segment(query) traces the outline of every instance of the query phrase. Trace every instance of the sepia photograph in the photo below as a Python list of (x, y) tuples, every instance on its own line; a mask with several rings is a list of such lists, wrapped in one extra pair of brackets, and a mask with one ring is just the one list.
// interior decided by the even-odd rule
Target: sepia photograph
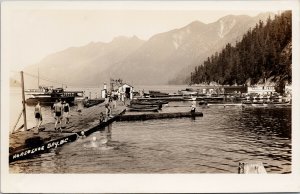
[[(299, 133), (297, 129), (299, 117), (296, 112), (299, 73), (296, 74), (299, 61), (299, 1), (273, 1), (118, 1), (54, 1), (1, 1), (1, 178), (6, 180), (0, 191), (39, 192), (37, 188), (24, 188), (25, 182), (40, 181), (45, 178), (71, 181), (82, 177), (88, 177), (82, 182), (75, 181), (77, 187), (83, 186), (87, 182), (101, 180), (111, 176), (116, 177), (116, 182), (126, 180), (120, 188), (132, 187), (125, 191), (152, 192), (150, 174), (164, 181), (176, 180), (192, 179), (193, 175), (200, 176), (192, 181), (205, 181), (205, 176), (209, 176), (207, 186), (214, 180), (223, 182), (224, 191), (254, 191), (254, 184), (248, 188), (225, 188), (224, 180), (232, 176), (237, 182), (250, 177), (260, 181), (260, 177), (275, 176), (279, 180), (267, 183), (259, 182), (256, 188), (265, 188), (292, 191), (300, 190), (300, 185), (295, 182), (295, 173), (299, 173), (299, 152)], [(197, 188), (186, 188), (191, 182), (187, 181), (175, 191), (201, 191)], [(137, 189), (130, 182), (137, 179), (149, 186)], [(114, 192), (118, 190), (108, 188), (111, 183), (95, 191)], [(59, 191), (60, 183), (55, 189), (47, 185), (48, 191)], [(202, 191), (218, 191), (212, 185)], [(277, 183), (285, 184), (280, 180), (285, 180), (291, 190)], [(15, 177), (17, 181), (17, 188), (11, 185)], [(63, 191), (75, 191), (71, 188), (64, 188)], [(94, 174), (101, 178), (91, 180)], [(169, 189), (157, 191), (174, 191)]]

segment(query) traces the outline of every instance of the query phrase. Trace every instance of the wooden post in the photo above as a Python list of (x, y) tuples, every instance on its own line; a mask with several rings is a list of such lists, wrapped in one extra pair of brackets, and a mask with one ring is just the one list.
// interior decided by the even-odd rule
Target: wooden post
[(262, 162), (240, 162), (239, 164), (238, 173), (241, 174), (265, 174), (267, 173)]
[(38, 66), (38, 89), (40, 88), (39, 85), (40, 87), (39, 78), (39, 63)]
[(27, 131), (27, 126), (26, 111), (25, 96), (24, 86), (24, 82), (23, 71), (21, 71), (21, 77), (22, 93), (22, 98), (23, 110), (24, 126), (24, 130)]

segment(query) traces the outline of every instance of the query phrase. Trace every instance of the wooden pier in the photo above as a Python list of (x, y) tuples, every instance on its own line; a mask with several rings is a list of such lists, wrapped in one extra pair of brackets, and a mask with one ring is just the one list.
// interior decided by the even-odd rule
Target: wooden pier
[(9, 163), (14, 161), (26, 158), (42, 153), (47, 152), (47, 150), (61, 146), (65, 144), (76, 140), (80, 136), (83, 131), (86, 136), (98, 130), (102, 130), (117, 119), (119, 115), (123, 114), (126, 110), (124, 106), (117, 106), (117, 108), (112, 110), (112, 117), (100, 123), (99, 119), (100, 117), (100, 112), (104, 113), (105, 109), (103, 104), (84, 109), (80, 112), (71, 112), (70, 117), (70, 123), (63, 127), (62, 132), (56, 131), (54, 129), (54, 123), (55, 121), (53, 117), (53, 123), (49, 123), (45, 124), (40, 127), (40, 132), (37, 134), (34, 133), (34, 128), (27, 131), (21, 131), (16, 133), (10, 134), (9, 149)]

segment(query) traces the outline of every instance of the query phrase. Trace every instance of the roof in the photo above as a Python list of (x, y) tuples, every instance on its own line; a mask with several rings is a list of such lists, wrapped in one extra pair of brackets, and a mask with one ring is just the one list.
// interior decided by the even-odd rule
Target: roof
[(118, 87), (124, 87), (122, 86), (126, 85), (133, 88), (134, 87), (126, 83), (123, 84)]

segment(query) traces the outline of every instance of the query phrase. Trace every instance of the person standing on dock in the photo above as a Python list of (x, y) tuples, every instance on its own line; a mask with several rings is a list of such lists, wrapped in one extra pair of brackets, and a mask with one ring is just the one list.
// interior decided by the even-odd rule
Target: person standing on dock
[(38, 133), (39, 132), (39, 128), (42, 122), (42, 116), (40, 103), (39, 100), (36, 106), (35, 105), (34, 113), (36, 121), (36, 124), (35, 133)]
[(69, 115), (70, 107), (68, 103), (69, 102), (63, 101), (63, 111), (64, 109), (63, 113), (64, 111), (63, 116), (65, 119), (65, 124), (68, 124), (69, 122)]
[(112, 99), (113, 109), (116, 109), (117, 105), (117, 96), (115, 94)]
[(59, 124), (60, 122), (60, 127), (59, 129), (61, 130), (62, 123), (61, 119), (62, 121), (62, 107), (63, 109), (61, 102), (61, 100), (59, 100), (57, 104), (56, 102), (54, 105), (55, 119), (56, 119), (55, 124), (55, 131), (57, 127), (58, 122)]
[(196, 98), (192, 98), (192, 103), (191, 110), (191, 114), (194, 115), (196, 110)]
[(106, 103), (105, 105), (106, 115), (106, 120), (105, 118), (106, 122), (109, 117), (111, 113), (111, 110), (109, 106), (109, 103)]

